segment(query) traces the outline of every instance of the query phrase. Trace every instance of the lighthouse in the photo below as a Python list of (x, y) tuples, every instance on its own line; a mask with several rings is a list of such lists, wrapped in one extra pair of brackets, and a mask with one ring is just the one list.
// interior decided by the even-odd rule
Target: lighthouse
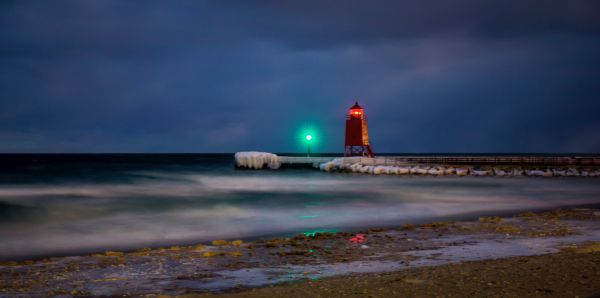
[(369, 140), (367, 125), (367, 118), (362, 107), (357, 102), (349, 109), (349, 113), (346, 118), (346, 126), (345, 147), (344, 156), (355, 156), (374, 157), (374, 155)]

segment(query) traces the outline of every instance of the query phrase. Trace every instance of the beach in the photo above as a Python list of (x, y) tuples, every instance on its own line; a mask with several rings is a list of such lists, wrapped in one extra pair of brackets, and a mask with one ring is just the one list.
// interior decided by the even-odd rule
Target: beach
[(593, 250), (583, 246), (581, 251), (568, 251), (538, 256), (507, 258), (428, 267), (388, 273), (368, 274), (361, 274), (288, 284), (245, 291), (235, 293), (191, 295), (193, 297), (596, 297), (600, 291), (600, 248), (594, 246)]
[(520, 296), (591, 296), (599, 293), (598, 272), (600, 253), (600, 210), (592, 208), (574, 208), (540, 212), (525, 212), (506, 217), (489, 216), (470, 221), (449, 221), (352, 231), (307, 233), (288, 237), (269, 237), (250, 241), (223, 239), (195, 245), (140, 249), (128, 252), (112, 251), (95, 254), (1, 263), (0, 268), (0, 294), (4, 296), (21, 296), (42, 297), (62, 295), (73, 296), (153, 296), (220, 295), (238, 297), (360, 296), (387, 297), (396, 295), (409, 296)]

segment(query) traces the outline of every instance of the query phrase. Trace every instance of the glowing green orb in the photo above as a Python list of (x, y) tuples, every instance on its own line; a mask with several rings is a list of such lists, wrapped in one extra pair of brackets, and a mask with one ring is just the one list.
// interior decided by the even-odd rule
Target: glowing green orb
[(307, 141), (311, 141), (313, 137), (311, 136), (313, 135), (307, 134), (305, 137)]

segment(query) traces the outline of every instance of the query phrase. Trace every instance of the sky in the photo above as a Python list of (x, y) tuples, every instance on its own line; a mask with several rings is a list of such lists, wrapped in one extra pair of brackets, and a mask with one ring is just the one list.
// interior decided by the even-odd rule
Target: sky
[(45, 152), (190, 152), (211, 153), (256, 150), (272, 152), (303, 152), (302, 133), (310, 130), (314, 135), (313, 152), (343, 152), (345, 114), (357, 99), (369, 118), (370, 139), (375, 153), (573, 152), (596, 153), (600, 151), (600, 1), (473, 0), (367, 1), (284, 1), (153, 1), (9, 0), (0, 2), (0, 152), (28, 153)]

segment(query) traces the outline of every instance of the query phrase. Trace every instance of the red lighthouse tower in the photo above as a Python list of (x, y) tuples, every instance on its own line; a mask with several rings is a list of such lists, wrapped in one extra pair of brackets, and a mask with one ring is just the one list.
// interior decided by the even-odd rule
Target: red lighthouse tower
[(356, 102), (349, 110), (349, 114), (346, 119), (346, 125), (345, 148), (344, 156), (359, 156), (374, 157), (374, 154), (370, 145), (369, 141), (367, 125), (367, 118), (362, 107)]

